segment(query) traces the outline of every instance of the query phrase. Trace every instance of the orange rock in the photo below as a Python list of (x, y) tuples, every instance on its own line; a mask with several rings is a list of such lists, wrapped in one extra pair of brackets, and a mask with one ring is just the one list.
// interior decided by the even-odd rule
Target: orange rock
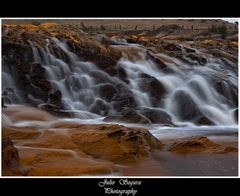
[(161, 149), (162, 145), (160, 141), (153, 137), (148, 130), (139, 128), (129, 128), (115, 124), (86, 125), (73, 122), (56, 121), (56, 123), (52, 123), (50, 127), (43, 128), (31, 126), (29, 127), (3, 127), (3, 136), (9, 136), (13, 139), (18, 150), (21, 164), (23, 165), (26, 171), (26, 175), (30, 175), (45, 176), (50, 175), (52, 176), (65, 175), (108, 174), (117, 171), (116, 167), (114, 163), (132, 162), (147, 157), (153, 149)]
[(24, 172), (21, 165), (20, 164), (20, 160), (19, 156), (18, 151), (14, 146), (13, 143), (9, 137), (5, 137), (3, 138), (2, 139), (2, 172), (3, 176), (15, 176), (24, 175)]
[(204, 136), (192, 136), (194, 137), (189, 137), (180, 139), (176, 141), (175, 141), (168, 146), (167, 149), (169, 151), (177, 153), (190, 153), (209, 152), (223, 153), (232, 152), (236, 152), (239, 150), (235, 147), (229, 146), (224, 146), (216, 143)]

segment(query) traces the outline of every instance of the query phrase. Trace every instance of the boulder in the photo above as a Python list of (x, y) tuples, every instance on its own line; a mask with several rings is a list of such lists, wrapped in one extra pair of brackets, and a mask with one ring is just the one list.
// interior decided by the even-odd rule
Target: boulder
[(235, 120), (238, 124), (238, 108), (237, 108), (233, 110)]
[(177, 51), (182, 52), (182, 50), (181, 46), (176, 43), (171, 43), (165, 42), (161, 44), (163, 45), (162, 46), (164, 50), (171, 51)]
[(36, 78), (43, 77), (44, 71), (45, 73), (45, 68), (40, 64), (42, 63), (37, 62), (34, 62), (30, 63), (30, 68), (31, 66), (30, 70), (31, 70), (30, 72), (30, 76)]
[[(157, 80), (157, 79), (153, 77), (148, 75), (149, 74), (141, 74), (140, 76), (138, 84), (141, 90), (148, 93), (152, 102), (153, 106), (159, 106), (160, 103), (166, 92), (166, 91), (165, 87), (161, 84), (161, 82)], [(140, 77), (142, 76), (144, 76), (144, 77)]]
[(146, 108), (142, 108), (137, 110), (143, 115), (149, 119), (150, 119), (151, 123), (157, 123), (167, 125), (173, 125), (171, 118), (171, 116), (165, 111), (161, 109), (154, 109)]
[(55, 90), (57, 91), (51, 92), (49, 93), (49, 97), (50, 103), (54, 104), (58, 104), (61, 103), (62, 95), (61, 91), (59, 90)]
[(156, 63), (157, 66), (161, 69), (163, 69), (167, 67), (167, 66), (160, 58), (156, 56), (148, 50), (147, 49), (146, 55), (147, 53), (147, 59), (151, 59), (154, 63)]
[(203, 152), (214, 153), (236, 153), (238, 152), (238, 148), (235, 146), (227, 145), (223, 144), (219, 144), (212, 141), (205, 136), (191, 136), (193, 137), (189, 137), (178, 139), (179, 140), (170, 141), (170, 144), (165, 144), (166, 146), (166, 150), (169, 151), (176, 153), (199, 153)]
[(227, 103), (234, 107), (238, 107), (238, 91), (237, 87), (232, 84), (231, 84), (224, 80), (220, 80), (220, 79), (221, 78), (217, 79), (215, 85), (214, 83), (214, 87), (217, 91), (219, 93), (226, 98)]
[(139, 128), (130, 128), (115, 124), (81, 124), (77, 122), (65, 121), (58, 120), (52, 123), (50, 128), (46, 128), (44, 125), (41, 133), (39, 132), (39, 128), (33, 127), (3, 127), (3, 134), (12, 137), (16, 143), (20, 142), (23, 147), (19, 149), (20, 153), (21, 162), (26, 170), (26, 175), (31, 176), (71, 176), (88, 175), (111, 174), (111, 172), (119, 172), (119, 167), (116, 166), (116, 163), (125, 163), (134, 162), (148, 158), (153, 151), (159, 150), (163, 147), (161, 142), (152, 135), (147, 129)]
[(99, 70), (94, 70), (90, 72), (89, 75), (94, 78), (96, 84), (97, 83), (111, 83), (112, 81), (111, 76), (106, 73), (106, 72)]
[(109, 107), (104, 101), (100, 99), (96, 99), (95, 101), (91, 106), (89, 110), (89, 112), (90, 112), (100, 115), (104, 116), (108, 114), (110, 108)]
[[(149, 156), (150, 152), (155, 149), (162, 149), (162, 144), (159, 140), (152, 136), (148, 130), (140, 128), (127, 128), (123, 126), (111, 124), (112, 125), (90, 125), (84, 126), (85, 130), (70, 133), (70, 136), (74, 143), (85, 152), (95, 158), (108, 160), (116, 162), (127, 162), (136, 160)], [(88, 130), (86, 128), (89, 127)]]
[(120, 115), (106, 116), (108, 117), (104, 118), (104, 121), (109, 122), (115, 122), (132, 123), (149, 124), (151, 124), (151, 120), (146, 117), (142, 114), (133, 110), (129, 110), (129, 111), (123, 113), (125, 114)]
[(113, 105), (114, 109), (118, 112), (122, 112), (126, 108), (136, 108), (137, 104), (134, 97), (132, 92), (130, 90), (128, 86), (124, 83), (120, 83), (116, 85), (115, 86), (116, 90), (117, 88), (117, 93), (113, 100)]
[(111, 101), (113, 98), (117, 93), (117, 92), (116, 88), (112, 85), (108, 83), (104, 83), (106, 84), (101, 84), (96, 87), (96, 89), (101, 98), (105, 99), (107, 101)]
[(211, 120), (204, 115), (203, 115), (199, 117), (195, 122), (196, 125), (201, 125), (199, 126), (204, 125), (215, 125)]
[(179, 140), (170, 145), (167, 150), (172, 152), (179, 153), (192, 153), (201, 152), (209, 150), (217, 149), (220, 145), (217, 144), (208, 139), (207, 137), (203, 136), (192, 136), (194, 137), (184, 138)]
[(178, 90), (174, 93), (174, 97), (173, 98), (176, 103), (177, 110), (178, 116), (182, 121), (191, 121), (199, 125), (199, 124), (202, 125), (206, 123), (207, 125), (211, 125), (214, 124), (211, 120), (206, 117), (201, 111), (198, 106), (191, 97), (190, 94), (189, 94), (183, 90)]
[(105, 72), (111, 76), (114, 76), (126, 82), (127, 82), (127, 76), (126, 72), (121, 66), (117, 65), (113, 66), (108, 66), (103, 69)]
[(3, 137), (2, 140), (2, 175), (5, 176), (15, 176), (24, 175), (24, 172), (20, 163), (20, 159), (19, 156), (18, 151), (14, 146), (13, 142), (12, 141), (9, 137)]
[(4, 97), (2, 97), (2, 108), (6, 108), (7, 106), (5, 104)]
[(194, 61), (198, 61), (196, 62), (201, 65), (205, 65), (207, 63), (207, 59), (204, 57), (200, 55), (191, 53), (186, 56), (187, 57)]

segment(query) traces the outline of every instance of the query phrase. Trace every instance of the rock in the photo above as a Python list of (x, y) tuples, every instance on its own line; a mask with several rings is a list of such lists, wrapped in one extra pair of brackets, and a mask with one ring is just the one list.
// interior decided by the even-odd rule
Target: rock
[(214, 124), (211, 120), (206, 117), (200, 110), (197, 105), (188, 93), (183, 90), (179, 90), (175, 92), (174, 95), (173, 99), (175, 100), (176, 104), (176, 110), (180, 119), (183, 121), (191, 121), (197, 124), (203, 125), (201, 124), (203, 123), (207, 123), (205, 124), (210, 125)]
[(98, 70), (94, 70), (90, 72), (89, 75), (94, 78), (96, 84), (97, 83), (111, 83), (113, 82), (110, 75), (103, 71)]
[(95, 101), (91, 106), (89, 110), (89, 112), (90, 112), (104, 116), (108, 114), (110, 108), (109, 107), (104, 101), (100, 99), (96, 99)]
[(235, 108), (233, 112), (234, 112), (235, 121), (238, 122), (238, 108), (236, 108), (236, 110)]
[(163, 69), (167, 67), (165, 63), (158, 57), (157, 57), (152, 53), (148, 50), (147, 51), (146, 55), (147, 53), (147, 60), (149, 58), (150, 59), (154, 62), (156, 63), (159, 68)]
[(19, 156), (18, 151), (14, 146), (13, 142), (12, 141), (9, 137), (3, 137), (2, 140), (2, 175), (5, 176), (15, 176), (24, 175), (24, 172), (20, 163), (20, 159)]
[(196, 53), (196, 50), (188, 47), (184, 47), (184, 49), (185, 49), (187, 53)]
[(6, 108), (7, 106), (5, 104), (4, 97), (2, 97), (2, 108)]
[(150, 119), (151, 123), (158, 123), (166, 125), (173, 125), (171, 118), (171, 116), (166, 112), (160, 109), (154, 109), (144, 108), (140, 108), (138, 111), (143, 115), (149, 119)]
[(140, 160), (149, 157), (152, 151), (161, 150), (163, 144), (147, 130), (142, 128), (130, 128), (115, 124), (82, 124), (75, 122), (58, 120), (53, 122), (50, 127), (42, 126), (45, 128), (39, 133), (39, 127), (3, 127), (2, 131), (5, 136), (11, 136), (17, 145), (21, 143), (22, 148), (19, 148), (21, 163), (26, 169), (26, 175), (31, 176), (59, 176), (75, 175), (77, 176), (87, 174), (87, 175), (96, 174), (111, 174), (111, 172), (117, 172), (116, 163), (127, 163)]
[(196, 61), (199, 63), (197, 64), (204, 65), (207, 63), (207, 59), (204, 57), (203, 56), (191, 53), (192, 54), (188, 54), (186, 57), (190, 58), (191, 60)]
[(106, 84), (101, 84), (97, 86), (97, 91), (100, 96), (101, 97), (107, 101), (111, 101), (113, 98), (117, 93), (117, 92), (116, 88), (112, 85), (108, 83), (104, 83)]
[(200, 118), (195, 121), (195, 124), (198, 125), (215, 125), (211, 120), (206, 117), (207, 116), (202, 115)]
[(120, 83), (115, 86), (116, 90), (117, 88), (117, 93), (113, 100), (113, 105), (114, 109), (118, 112), (122, 112), (126, 108), (132, 108), (132, 109), (136, 108), (137, 104), (133, 95), (131, 91), (130, 91), (128, 86), (124, 83)]
[(183, 90), (179, 90), (174, 93), (174, 95), (173, 100), (176, 101), (176, 105), (178, 113), (179, 113), (179, 117), (183, 120), (192, 120), (195, 116), (200, 114), (200, 111), (199, 111), (197, 106), (195, 102), (194, 102), (189, 94)]
[(151, 99), (153, 106), (159, 106), (160, 103), (166, 92), (166, 90), (164, 86), (162, 85), (160, 81), (159, 81), (155, 78), (146, 74), (141, 74), (140, 77), (143, 76), (145, 77), (139, 78), (138, 84), (141, 90), (148, 93)]
[(178, 140), (180, 141), (175, 142), (169, 146), (167, 150), (172, 152), (179, 153), (193, 153), (206, 151), (210, 149), (212, 150), (218, 148), (219, 146), (219, 145), (213, 142), (206, 137), (204, 136), (192, 136), (194, 137), (185, 138)]
[[(117, 65), (117, 63), (121, 56), (120, 51), (116, 50), (108, 44), (106, 39), (102, 40), (101, 43), (94, 37), (83, 33), (79, 31), (75, 31), (70, 29), (61, 28), (61, 31), (57, 26), (53, 28), (48, 28), (45, 26), (17, 25), (15, 26), (4, 26), (3, 33), (3, 48), (4, 50), (3, 55), (4, 63), (3, 65), (11, 74), (16, 80), (20, 90), (31, 96), (31, 100), (26, 97), (24, 101), (35, 106), (42, 102), (47, 102), (49, 93), (53, 90), (49, 82), (45, 76), (45, 68), (41, 65), (41, 61), (46, 59), (42, 52), (46, 45), (46, 40), (49, 40), (49, 50), (58, 58), (69, 64), (69, 69), (72, 70), (71, 63), (69, 57), (63, 49), (59, 47), (56, 40), (51, 39), (53, 36), (61, 41), (65, 41), (70, 50), (76, 54), (81, 59), (85, 61), (89, 61), (94, 63), (98, 66), (100, 70), (125, 80), (126, 76), (124, 69)], [(38, 52), (39, 58), (34, 58), (34, 52)], [(33, 43), (36, 51), (32, 51), (31, 43)], [(77, 84), (72, 88), (83, 88)]]
[(98, 41), (104, 45), (108, 45), (106, 46), (113, 45), (117, 45), (117, 43), (110, 38), (104, 34), (98, 34), (95, 36)]
[(61, 103), (62, 95), (61, 91), (59, 90), (54, 91), (53, 93), (51, 92), (49, 93), (49, 97), (50, 103), (54, 104), (58, 104)]
[(171, 51), (177, 51), (182, 52), (182, 50), (181, 46), (175, 43), (167, 43), (165, 42), (162, 46), (164, 50)]
[(31, 64), (30, 62), (31, 71), (30, 73), (31, 77), (36, 77), (34, 78), (39, 77), (41, 76), (42, 77), (45, 71), (45, 68), (38, 62), (32, 62)]
[(127, 128), (123, 126), (117, 125), (104, 125), (92, 126), (90, 125), (91, 128), (87, 131), (73, 132), (75, 133), (70, 134), (72, 139), (76, 144), (78, 146), (82, 149), (87, 153), (95, 158), (99, 158), (116, 162), (122, 162), (122, 161), (126, 162), (135, 160), (149, 156), (150, 152), (155, 149), (161, 149), (162, 145), (160, 141), (155, 138), (150, 134), (148, 130), (139, 128)]
[(70, 118), (75, 117), (75, 116), (74, 112), (63, 110), (64, 107), (60, 105), (50, 104), (52, 103), (48, 103), (46, 104), (39, 104), (38, 107), (50, 113), (55, 116), (60, 117)]
[(160, 109), (151, 109), (147, 108), (137, 107), (135, 110), (131, 109), (126, 109), (119, 114), (117, 115), (111, 115), (104, 118), (104, 121), (109, 122), (120, 122), (129, 123), (148, 124), (156, 123), (173, 126), (170, 115), (169, 115), (164, 111)]
[(170, 141), (167, 142), (171, 144), (165, 144), (167, 152), (168, 151), (170, 151), (176, 153), (199, 153), (203, 152), (214, 153), (234, 153), (238, 152), (238, 148), (234, 146), (227, 146), (223, 144), (219, 144), (212, 141), (206, 137), (204, 136), (194, 136), (190, 137), (182, 138), (181, 139)]
[(223, 57), (233, 62), (233, 63), (237, 63), (238, 61), (238, 59), (236, 55), (234, 55), (230, 54), (225, 51), (224, 51), (217, 49), (213, 49), (208, 52), (216, 57), (223, 58)]
[(113, 66), (108, 66), (103, 69), (103, 70), (111, 76), (116, 76), (116, 77), (121, 79), (122, 80), (126, 82), (127, 78), (127, 75), (125, 71), (121, 66), (117, 65)]
[(86, 61), (90, 61), (96, 63), (101, 69), (105, 67), (112, 66), (116, 65), (120, 57), (120, 53), (113, 48), (108, 45), (104, 44), (102, 44), (96, 40), (93, 39), (87, 36), (81, 37), (78, 36), (78, 39), (82, 41), (81, 42), (77, 42), (77, 41), (71, 39), (71, 37), (66, 36), (66, 38), (65, 38), (70, 49), (75, 53), (81, 58)]
[(104, 121), (109, 122), (117, 122), (132, 123), (149, 124), (151, 124), (151, 120), (146, 117), (140, 113), (133, 110), (129, 110), (131, 111), (128, 111), (121, 115), (111, 116), (106, 116), (108, 117), (104, 118)]
[(225, 153), (233, 152), (234, 153), (238, 152), (238, 148), (237, 147), (229, 146), (227, 148), (226, 146), (222, 152)]
[(215, 82), (214, 87), (217, 91), (219, 93), (226, 98), (227, 103), (231, 105), (231, 106), (238, 107), (238, 92), (237, 87), (231, 84), (226, 81), (222, 80), (220, 78)]

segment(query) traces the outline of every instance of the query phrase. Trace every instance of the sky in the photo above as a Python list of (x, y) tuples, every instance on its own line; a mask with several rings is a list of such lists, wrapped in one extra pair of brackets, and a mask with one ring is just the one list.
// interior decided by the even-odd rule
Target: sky
[(235, 22), (239, 20), (240, 19), (232, 18), (226, 18), (228, 19), (223, 19), (223, 20), (234, 23)]

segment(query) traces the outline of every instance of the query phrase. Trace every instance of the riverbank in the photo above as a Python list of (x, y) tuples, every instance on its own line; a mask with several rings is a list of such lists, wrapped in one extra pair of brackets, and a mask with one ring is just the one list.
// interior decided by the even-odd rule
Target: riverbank
[[(238, 146), (236, 141), (227, 140), (219, 142), (219, 140), (211, 141), (205, 136), (195, 136), (179, 138), (155, 138), (147, 129), (141, 128), (129, 128), (125, 126), (114, 124), (84, 124), (69, 120), (59, 119), (40, 109), (25, 107), (27, 106), (15, 106), (15, 109), (7, 108), (3, 109), (3, 114), (5, 118), (2, 129), (2, 133), (4, 140), (9, 140), (3, 150), (3, 175), (45, 176), (74, 176), (97, 175), (105, 175), (148, 176), (155, 175), (159, 176), (196, 175), (237, 175), (237, 158)], [(7, 122), (11, 122), (11, 125), (7, 125)]]

